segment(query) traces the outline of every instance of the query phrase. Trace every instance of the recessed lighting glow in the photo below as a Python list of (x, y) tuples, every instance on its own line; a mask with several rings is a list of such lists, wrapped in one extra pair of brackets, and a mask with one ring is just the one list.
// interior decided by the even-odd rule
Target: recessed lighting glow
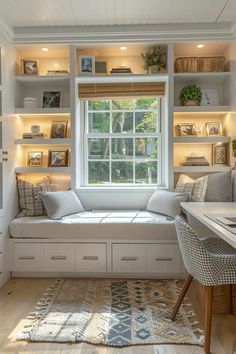
[(197, 48), (203, 48), (205, 46), (203, 44), (199, 44), (198, 43)]
[(45, 47), (46, 48), (42, 48), (42, 51), (47, 52), (48, 52), (49, 49)]
[(43, 21), (47, 19), (46, 18), (44, 15), (42, 18)]
[(127, 51), (127, 47), (125, 46), (121, 46), (120, 49), (121, 50), (125, 51), (126, 49)]

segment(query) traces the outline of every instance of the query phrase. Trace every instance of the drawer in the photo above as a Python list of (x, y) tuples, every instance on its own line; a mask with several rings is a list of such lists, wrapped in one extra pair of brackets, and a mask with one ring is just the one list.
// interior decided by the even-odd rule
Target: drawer
[(74, 272), (75, 270), (75, 245), (73, 244), (63, 244), (59, 243), (61, 244), (46, 244), (45, 247), (45, 270), (51, 272), (49, 271), (56, 272)]
[(135, 273), (142, 272), (140, 273), (146, 272), (146, 245), (142, 244), (112, 244), (113, 266), (113, 272), (120, 272)]
[(44, 266), (43, 262), (44, 258), (44, 246), (43, 244), (27, 243), (16, 243), (14, 245), (13, 266), (13, 270), (16, 271), (23, 271), (21, 272), (28, 271), (30, 272), (35, 271), (42, 271), (44, 270)]
[(179, 246), (175, 244), (147, 244), (147, 273), (181, 273), (180, 264), (180, 258), (181, 260)]
[(92, 243), (94, 244), (77, 244), (76, 249), (76, 271), (81, 272), (92, 272), (96, 273), (101, 272), (106, 272), (106, 244), (96, 244)]

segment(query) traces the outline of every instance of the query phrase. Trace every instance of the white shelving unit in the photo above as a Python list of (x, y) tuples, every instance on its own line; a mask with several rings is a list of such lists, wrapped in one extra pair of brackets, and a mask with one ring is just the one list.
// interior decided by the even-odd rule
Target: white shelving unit
[(231, 140), (231, 138), (227, 136), (203, 137), (187, 136), (185, 137), (173, 137), (173, 142), (176, 143), (186, 143), (197, 144), (201, 143), (206, 144), (219, 143), (223, 143), (230, 142)]
[(70, 145), (71, 143), (71, 139), (65, 138), (66, 139), (63, 138), (59, 139), (15, 139), (15, 144), (26, 145)]
[(33, 109), (17, 108), (15, 109), (15, 113), (17, 114), (25, 117), (35, 115), (45, 115), (43, 116), (50, 115), (55, 115), (66, 114), (70, 114), (70, 107), (65, 107), (61, 108), (37, 108)]
[(174, 112), (181, 112), (181, 114), (196, 113), (205, 113), (203, 112), (212, 113), (226, 113), (231, 111), (231, 106), (229, 105), (220, 105), (218, 106), (174, 106)]
[(71, 170), (71, 168), (69, 167), (16, 167), (15, 171), (17, 174), (21, 174), (26, 173), (26, 174), (31, 173), (59, 173), (70, 174)]
[(230, 166), (176, 166), (172, 169), (177, 173), (188, 173), (197, 172), (204, 173), (221, 172), (228, 171), (230, 170)]

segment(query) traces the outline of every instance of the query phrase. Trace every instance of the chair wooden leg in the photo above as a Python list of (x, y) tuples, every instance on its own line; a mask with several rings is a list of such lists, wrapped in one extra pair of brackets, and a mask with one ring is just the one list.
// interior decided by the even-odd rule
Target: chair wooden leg
[(184, 283), (183, 287), (176, 304), (173, 309), (171, 314), (171, 318), (172, 322), (174, 320), (177, 313), (188, 289), (193, 279), (194, 278), (190, 275), (188, 275)]
[(227, 296), (228, 308), (228, 312), (231, 314), (233, 314), (233, 291), (232, 284), (229, 284), (225, 287), (227, 287)]
[(210, 344), (211, 332), (212, 316), (212, 312), (213, 294), (213, 287), (211, 286), (206, 286), (205, 289), (206, 290), (205, 293), (205, 340), (204, 349), (205, 353), (210, 353)]

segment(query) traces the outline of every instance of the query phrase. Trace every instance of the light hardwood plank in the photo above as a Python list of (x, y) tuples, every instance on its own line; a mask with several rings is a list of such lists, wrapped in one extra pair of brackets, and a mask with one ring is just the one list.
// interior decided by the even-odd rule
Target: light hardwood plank
[[(40, 279), (21, 278), (16, 279), (11, 279), (5, 286), (0, 289), (0, 354), (84, 354), (204, 354), (202, 347), (186, 345), (175, 345), (135, 346), (124, 348), (116, 348), (101, 346), (96, 346), (85, 343), (69, 344), (43, 343), (29, 343), (22, 341), (16, 341), (16, 335), (22, 326), (24, 317), (30, 312), (35, 304), (48, 286), (52, 283), (53, 279)], [(236, 316), (230, 315), (214, 315), (212, 326), (212, 354), (231, 354), (236, 348)], [(194, 283), (190, 288), (189, 296), (193, 303), (195, 309), (201, 322), (204, 321), (204, 313), (201, 306), (197, 301)]]

